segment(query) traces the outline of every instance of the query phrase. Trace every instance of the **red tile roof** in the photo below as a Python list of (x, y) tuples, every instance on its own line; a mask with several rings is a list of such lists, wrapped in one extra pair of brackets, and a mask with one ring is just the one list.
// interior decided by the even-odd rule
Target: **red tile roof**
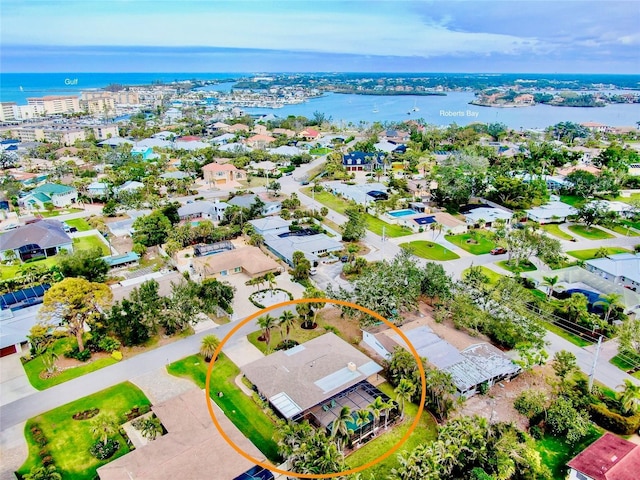
[(228, 163), (224, 164), (211, 163), (202, 167), (203, 172), (204, 171), (237, 171), (238, 169), (233, 165)]
[(183, 136), (178, 139), (178, 141), (186, 141), (184, 142), (193, 141), (200, 141), (201, 139), (201, 137), (195, 136)]
[(607, 480), (637, 480), (640, 474), (640, 448), (634, 448), (631, 452), (609, 470), (605, 475)]
[(605, 433), (602, 437), (584, 450), (570, 461), (567, 465), (572, 468), (595, 480), (624, 480), (637, 478), (637, 471), (634, 471), (632, 476), (622, 476), (627, 469), (622, 466), (619, 477), (616, 471), (618, 465), (636, 446), (636, 445), (613, 434), (609, 433)]

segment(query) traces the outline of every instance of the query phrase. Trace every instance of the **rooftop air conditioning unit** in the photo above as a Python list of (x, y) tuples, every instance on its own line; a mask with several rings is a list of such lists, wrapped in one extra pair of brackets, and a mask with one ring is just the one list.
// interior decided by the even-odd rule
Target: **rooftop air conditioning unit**
[(349, 362), (347, 365), (348, 369), (351, 371), (356, 371), (356, 364), (353, 362)]

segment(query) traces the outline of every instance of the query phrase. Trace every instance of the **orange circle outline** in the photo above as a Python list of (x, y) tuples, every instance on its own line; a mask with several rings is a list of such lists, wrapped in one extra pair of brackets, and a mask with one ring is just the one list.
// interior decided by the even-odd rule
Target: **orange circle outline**
[[(232, 328), (226, 336), (221, 340), (212, 357), (207, 370), (205, 388), (208, 410), (215, 426), (225, 441), (239, 454), (251, 462), (272, 472), (287, 476), (294, 475), (299, 478), (320, 479), (335, 478), (360, 472), (377, 464), (391, 455), (403, 445), (416, 428), (423, 412), (426, 398), (426, 375), (422, 362), (416, 349), (401, 330), (391, 322), (372, 310), (354, 303), (336, 299), (316, 298), (303, 298), (283, 302), (269, 306), (247, 317)], [(258, 461), (235, 444), (223, 430), (214, 413), (212, 404), (213, 400), (210, 396), (210, 384), (211, 374), (216, 360), (221, 352), (224, 345), (238, 330), (252, 320), (268, 312), (282, 307), (302, 303), (331, 303), (356, 309), (366, 313), (381, 321), (394, 330), (405, 342), (417, 362), (421, 381), (421, 397), (417, 413), (413, 422), (405, 434), (395, 445), (382, 455), (377, 458), (357, 467), (340, 472), (325, 474), (308, 474), (282, 470), (270, 464)]]

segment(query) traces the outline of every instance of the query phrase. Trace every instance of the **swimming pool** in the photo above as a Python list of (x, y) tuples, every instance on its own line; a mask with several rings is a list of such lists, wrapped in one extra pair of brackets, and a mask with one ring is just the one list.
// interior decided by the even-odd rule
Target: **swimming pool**
[(400, 217), (417, 214), (418, 212), (415, 211), (410, 209), (405, 209), (401, 210), (398, 210), (387, 212), (389, 216), (396, 217)]

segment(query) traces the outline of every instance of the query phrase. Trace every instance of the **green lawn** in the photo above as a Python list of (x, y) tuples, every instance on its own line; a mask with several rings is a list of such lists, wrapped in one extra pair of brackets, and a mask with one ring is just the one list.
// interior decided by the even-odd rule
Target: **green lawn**
[(53, 256), (25, 264), (15, 265), (0, 265), (0, 279), (4, 280), (13, 278), (16, 276), (18, 276), (21, 266), (27, 267), (28, 265), (39, 266), (37, 267), (44, 266), (48, 269), (57, 263), (57, 256)]
[[(503, 276), (487, 267), (483, 266), (478, 266), (481, 270), (484, 275), (489, 279), (489, 285), (495, 285)], [(462, 272), (462, 276), (464, 277), (468, 274), (469, 270), (467, 269)]]
[(319, 155), (319, 156), (328, 154), (329, 153), (332, 151), (331, 149), (326, 147), (321, 147), (323, 148), (314, 148), (309, 151), (310, 154), (313, 155)]
[[(586, 250), (581, 250), (567, 251), (566, 253), (571, 256), (580, 260), (589, 260), (595, 258), (596, 252), (600, 249), (584, 249)], [(630, 253), (630, 250), (618, 247), (603, 247), (607, 249), (607, 254), (610, 255), (621, 253)]]
[(640, 222), (636, 221), (626, 220), (622, 220), (622, 223), (627, 226), (634, 228), (637, 230), (640, 230)]
[[(271, 420), (253, 400), (242, 392), (236, 385), (234, 380), (241, 370), (226, 357), (222, 353), (218, 358), (212, 371), (211, 380), (211, 397), (233, 423), (268, 459), (277, 464), (280, 460), (277, 450), (277, 445), (273, 438), (275, 425)], [(192, 355), (169, 365), (167, 369), (170, 374), (191, 379), (201, 388), (205, 388), (206, 377), (208, 365), (199, 355)], [(216, 392), (222, 392), (223, 396), (219, 397)]]
[(578, 207), (586, 201), (583, 197), (572, 195), (560, 195), (560, 200), (564, 203), (568, 204), (577, 208)]
[(73, 239), (74, 249), (81, 250), (85, 250), (92, 249), (97, 247), (101, 249), (104, 255), (109, 255), (109, 247), (103, 242), (95, 235), (84, 237), (77, 237)]
[(121, 447), (111, 459), (102, 461), (95, 458), (89, 453), (90, 446), (95, 442), (90, 432), (90, 420), (75, 420), (71, 417), (76, 413), (98, 407), (102, 411), (116, 415), (122, 424), (125, 420), (125, 414), (134, 407), (145, 407), (151, 404), (141, 390), (129, 382), (125, 382), (80, 399), (28, 420), (24, 429), (29, 449), (28, 458), (18, 471), (21, 475), (28, 473), (33, 466), (40, 465), (40, 447), (33, 440), (30, 428), (34, 423), (38, 424), (48, 440), (47, 448), (54, 461), (58, 471), (65, 480), (83, 480), (96, 478), (96, 469), (112, 460), (129, 452), (124, 438), (118, 434), (113, 437), (120, 443)]
[(388, 223), (380, 219), (369, 214), (366, 214), (367, 224), (367, 229), (372, 232), (382, 237), (384, 226), (384, 231), (385, 237), (392, 237), (392, 238), (410, 235), (414, 233), (413, 231), (406, 227)]
[[(38, 356), (23, 365), (26, 374), (32, 386), (39, 390), (43, 390), (105, 367), (118, 362), (111, 357), (102, 358), (84, 363), (79, 366), (64, 370), (54, 377), (47, 379), (40, 378), (40, 373), (44, 371), (42, 356)], [(61, 338), (56, 341), (52, 347), (54, 351), (59, 357), (63, 357), (63, 354), (67, 349), (76, 344), (75, 338)]]
[(543, 326), (548, 330), (578, 346), (582, 347), (590, 345), (593, 343), (577, 335), (568, 332), (562, 328), (554, 324), (547, 322), (543, 322)]
[(513, 273), (520, 272), (525, 272), (534, 271), (538, 268), (529, 261), (519, 262), (519, 269), (516, 269), (515, 265), (510, 264), (508, 260), (504, 260), (502, 261), (496, 262), (497, 265), (504, 269)]
[[(629, 203), (630, 201), (640, 199), (640, 193), (634, 193), (629, 196), (623, 197), (624, 196), (619, 196), (614, 198), (611, 200), (624, 202)], [(611, 199), (610, 197), (607, 197), (607, 199)]]
[(79, 231), (87, 231), (91, 229), (93, 229), (92, 228), (87, 221), (83, 218), (79, 218), (75, 219), (67, 220), (64, 222), (70, 227), (74, 227)]
[(558, 224), (546, 224), (541, 226), (541, 228), (548, 233), (554, 236), (564, 240), (570, 240), (574, 237), (561, 230)]
[[(304, 343), (312, 339), (322, 335), (328, 331), (321, 327), (310, 330), (303, 329), (298, 325), (297, 325), (291, 329), (289, 337), (292, 340), (296, 341), (300, 344)], [(247, 337), (250, 343), (257, 347), (262, 353), (267, 354), (267, 347), (265, 342), (258, 340), (258, 337), (263, 333), (259, 330), (248, 335)], [(271, 352), (282, 340), (281, 332), (277, 329), (274, 329), (271, 334), (271, 345), (270, 343)]]
[(479, 255), (489, 253), (492, 249), (496, 247), (495, 243), (489, 239), (489, 233), (484, 231), (477, 231), (477, 243), (470, 243), (473, 238), (472, 234), (468, 233), (456, 235), (445, 235), (446, 240), (475, 255)]
[[(640, 356), (635, 356), (628, 353), (624, 353), (624, 358), (619, 355), (614, 356), (609, 362), (614, 365), (620, 369), (626, 372), (635, 368), (640, 364)], [(630, 374), (636, 378), (640, 378), (640, 371)]]
[(619, 234), (626, 236), (640, 236), (640, 233), (626, 225), (622, 224), (624, 225), (615, 225), (611, 227), (607, 227), (611, 230)]
[(536, 447), (542, 457), (542, 461), (551, 471), (553, 479), (561, 479), (566, 478), (568, 471), (566, 464), (569, 461), (576, 455), (600, 437), (603, 432), (595, 426), (591, 426), (589, 434), (579, 442), (574, 445), (570, 445), (563, 439), (546, 435), (541, 439), (536, 441)]
[(64, 208), (66, 209), (54, 210), (50, 212), (46, 211), (39, 211), (33, 212), (36, 214), (46, 218), (55, 217), (64, 214), (75, 213), (84, 211), (82, 210), (84, 209), (74, 208)]
[(333, 195), (326, 191), (316, 192), (315, 195), (312, 191), (312, 187), (306, 187), (301, 189), (301, 192), (310, 197), (315, 199), (315, 200), (340, 214), (344, 214), (345, 210), (352, 205), (344, 199), (338, 197)]
[(598, 228), (593, 226), (588, 229), (585, 225), (572, 225), (567, 228), (574, 233), (583, 237), (590, 240), (597, 240), (614, 238), (614, 236)]
[[(432, 416), (425, 410), (422, 414), (418, 425), (404, 444), (393, 454), (382, 462), (364, 471), (362, 477), (369, 478), (372, 474), (372, 478), (379, 479), (389, 478), (392, 469), (400, 466), (397, 457), (399, 453), (405, 453), (412, 450), (419, 444), (437, 439), (437, 425)], [(389, 432), (371, 441), (355, 452), (347, 457), (347, 463), (350, 468), (354, 468), (381, 456), (398, 442), (408, 430), (414, 419), (418, 409), (417, 405), (408, 402), (405, 407), (405, 421), (397, 427), (390, 429)], [(377, 387), (391, 398), (396, 398), (392, 388), (387, 382)]]
[(452, 260), (460, 258), (457, 254), (447, 249), (443, 246), (429, 241), (415, 241), (399, 244), (400, 247), (408, 249), (412, 254), (428, 260), (436, 260), (443, 261)]

